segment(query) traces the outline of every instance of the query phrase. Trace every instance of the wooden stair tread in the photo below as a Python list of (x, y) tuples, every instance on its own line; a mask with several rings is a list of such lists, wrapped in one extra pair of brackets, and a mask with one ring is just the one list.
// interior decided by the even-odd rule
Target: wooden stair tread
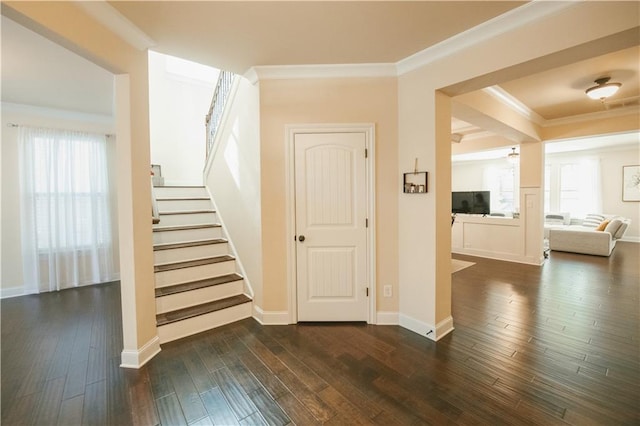
[(220, 228), (222, 225), (215, 223), (209, 224), (202, 224), (184, 225), (166, 226), (162, 226), (153, 228), (153, 232), (175, 231), (184, 230), (202, 229), (213, 228)]
[(198, 240), (173, 243), (163, 243), (154, 245), (154, 251), (158, 251), (163, 250), (184, 248), (191, 247), (207, 245), (227, 243), (228, 241), (222, 238), (215, 238), (217, 239)]
[(199, 210), (193, 210), (171, 211), (165, 211), (159, 212), (159, 215), (174, 215), (191, 214), (212, 213), (216, 213), (216, 211), (211, 209), (203, 209)]
[(253, 299), (243, 294), (238, 295), (194, 306), (156, 315), (156, 320), (157, 326), (160, 326), (183, 320), (202, 315), (249, 302)]
[(206, 265), (229, 261), (235, 260), (234, 256), (228, 255), (221, 255), (212, 257), (197, 259), (186, 261), (177, 262), (155, 265), (154, 268), (154, 272), (161, 272), (193, 267)]
[(242, 280), (244, 277), (236, 273), (228, 274), (206, 279), (184, 283), (176, 284), (158, 288), (155, 289), (155, 297), (161, 297), (170, 295), (204, 288), (232, 282)]

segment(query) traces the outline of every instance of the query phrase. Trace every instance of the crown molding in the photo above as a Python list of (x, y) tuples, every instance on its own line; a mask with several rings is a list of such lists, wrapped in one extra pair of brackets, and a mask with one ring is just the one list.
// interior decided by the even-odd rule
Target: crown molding
[(148, 49), (156, 45), (155, 41), (129, 20), (123, 15), (105, 1), (82, 1), (75, 4), (126, 42), (137, 49), (143, 51)]
[(508, 92), (503, 89), (498, 85), (483, 88), (482, 90), (512, 110), (538, 125), (544, 125), (547, 119), (545, 119)]
[(395, 64), (385, 63), (379, 63), (377, 64), (340, 64), (330, 65), (326, 64), (314, 65), (296, 65), (274, 66), (255, 66), (245, 73), (246, 78), (254, 83), (259, 80), (297, 79), (350, 78), (364, 78), (397, 77), (397, 70)]
[(560, 125), (564, 125), (611, 118), (633, 114), (640, 115), (640, 106), (634, 105), (635, 106), (623, 107), (612, 110), (607, 110), (570, 116), (547, 120), (542, 123), (542, 127), (551, 127)]
[(563, 2), (535, 0), (493, 18), (412, 55), (396, 63), (399, 76), (441, 59), (459, 51), (463, 50), (527, 24), (544, 18), (574, 5), (579, 2)]

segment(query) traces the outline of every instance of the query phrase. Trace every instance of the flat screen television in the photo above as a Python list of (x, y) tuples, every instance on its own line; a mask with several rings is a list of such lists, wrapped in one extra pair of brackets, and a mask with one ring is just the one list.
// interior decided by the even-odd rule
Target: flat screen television
[(452, 192), (452, 213), (457, 213), (480, 214), (486, 215), (490, 214), (490, 191), (466, 191), (462, 192)]

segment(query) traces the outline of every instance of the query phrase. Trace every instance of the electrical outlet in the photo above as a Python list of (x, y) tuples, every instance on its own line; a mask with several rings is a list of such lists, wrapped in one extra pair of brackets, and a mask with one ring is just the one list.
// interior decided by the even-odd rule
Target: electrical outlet
[(392, 297), (392, 286), (390, 285), (385, 285), (383, 288), (384, 297), (388, 297), (386, 298)]

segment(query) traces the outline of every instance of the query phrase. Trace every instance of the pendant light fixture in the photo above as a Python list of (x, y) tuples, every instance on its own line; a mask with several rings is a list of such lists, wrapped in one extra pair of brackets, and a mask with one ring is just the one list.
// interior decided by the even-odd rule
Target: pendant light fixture
[(599, 99), (602, 100), (616, 93), (620, 87), (622, 83), (613, 82), (609, 84), (610, 77), (597, 78), (594, 82), (598, 85), (588, 88), (585, 93), (592, 99), (597, 100)]
[(512, 147), (512, 152), (510, 152), (507, 156), (507, 161), (512, 164), (514, 164), (518, 163), (519, 159), (519, 153), (516, 152), (516, 148), (514, 147)]

